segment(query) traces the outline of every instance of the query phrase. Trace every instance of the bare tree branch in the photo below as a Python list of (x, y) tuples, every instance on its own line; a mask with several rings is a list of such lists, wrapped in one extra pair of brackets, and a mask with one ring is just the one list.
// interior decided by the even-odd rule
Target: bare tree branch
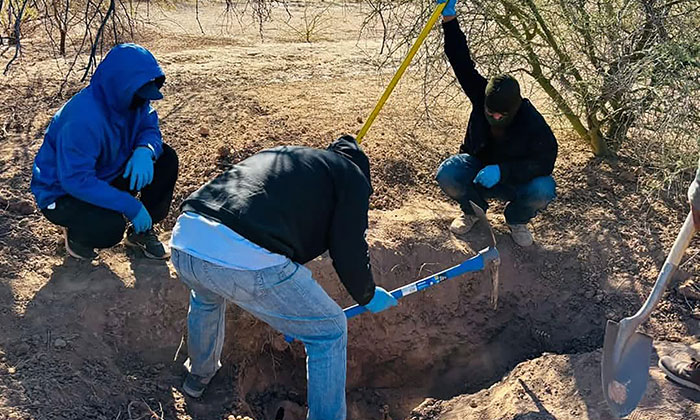
[(11, 66), (21, 53), (21, 25), (25, 10), (29, 0), (24, 0), (20, 9), (17, 12), (17, 4), (10, 0), (9, 4), (15, 19), (14, 28), (15, 50), (14, 56), (12, 58), (6, 65), (3, 75), (7, 75)]
[(115, 0), (111, 0), (107, 11), (102, 20), (94, 40), (92, 46), (89, 59), (88, 64), (82, 77), (80, 82), (84, 82), (87, 78), (93, 65), (97, 66), (96, 65), (96, 55), (97, 47), (101, 40), (103, 31), (105, 26), (111, 15), (114, 11), (115, 7)]
[(205, 32), (202, 26), (199, 15), (199, 0), (195, 0), (195, 10), (196, 20), (198, 24), (200, 30), (203, 35), (205, 34)]

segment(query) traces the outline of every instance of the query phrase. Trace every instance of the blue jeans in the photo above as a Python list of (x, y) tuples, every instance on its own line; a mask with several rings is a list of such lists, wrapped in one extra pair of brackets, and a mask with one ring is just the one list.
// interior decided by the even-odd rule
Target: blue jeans
[(307, 355), (308, 420), (346, 420), (345, 384), (346, 372), (347, 320), (342, 310), (312, 277), (312, 273), (305, 267), (289, 260), (284, 264), (257, 271), (242, 271), (222, 267), (194, 257), (184, 252), (173, 249), (171, 258), (180, 278), (191, 290), (188, 317), (188, 359), (184, 366), (193, 374), (206, 378), (212, 378), (221, 366), (220, 359), (224, 342), (226, 302), (230, 301), (284, 334), (297, 338), (304, 343)]
[(450, 157), (440, 164), (435, 178), (445, 194), (457, 201), (465, 214), (474, 214), (469, 202), (473, 202), (486, 211), (489, 206), (485, 199), (492, 198), (508, 201), (505, 211), (505, 217), (508, 224), (526, 224), (550, 203), (556, 196), (556, 185), (554, 179), (550, 176), (537, 177), (524, 184), (512, 185), (500, 183), (489, 189), (473, 182), (479, 171), (485, 166), (478, 159), (467, 154), (459, 154)]

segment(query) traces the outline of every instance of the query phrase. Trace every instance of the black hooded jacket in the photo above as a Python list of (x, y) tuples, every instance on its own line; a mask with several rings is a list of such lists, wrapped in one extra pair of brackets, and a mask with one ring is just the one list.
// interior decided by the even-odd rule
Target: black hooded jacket
[(488, 82), (477, 70), (471, 57), (466, 38), (460, 27), (457, 19), (443, 23), (445, 40), (444, 49), (459, 82), (472, 104), (472, 109), (464, 141), (460, 148), (460, 153), (467, 153), (477, 158), (485, 165), (498, 164), (501, 172), (501, 182), (508, 184), (521, 184), (526, 183), (536, 177), (550, 175), (553, 170), (558, 151), (557, 141), (550, 127), (529, 100), (524, 99), (513, 121), (507, 128), (502, 140), (495, 139), (491, 133), (491, 128), (485, 116), (485, 90)]
[(354, 300), (361, 305), (367, 304), (374, 295), (375, 284), (373, 280), (365, 235), (368, 225), (369, 198), (372, 192), (369, 170), (369, 161), (352, 137), (346, 136), (334, 141), (327, 150), (295, 146), (283, 146), (264, 150), (244, 160), (206, 184), (187, 198), (181, 207), (182, 211), (198, 213), (218, 221), (252, 242), (272, 252), (286, 256), (297, 263), (304, 264), (328, 250), (340, 279)]

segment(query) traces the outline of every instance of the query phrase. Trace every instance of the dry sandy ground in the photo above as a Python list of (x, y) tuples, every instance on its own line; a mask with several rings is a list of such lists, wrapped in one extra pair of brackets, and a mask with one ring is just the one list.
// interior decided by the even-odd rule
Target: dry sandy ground
[[(559, 129), (560, 155), (555, 172), (559, 198), (533, 224), (538, 243), (528, 251), (513, 247), (498, 204), (489, 213), (503, 259), (501, 303), (495, 311), (489, 306), (490, 284), (486, 275), (466, 276), (411, 298), (390, 313), (359, 318), (350, 323), (348, 391), (350, 419), (608, 419), (598, 384), (598, 368), (605, 318), (618, 319), (634, 311), (648, 292), (683, 219), (686, 206), (681, 196), (662, 200), (641, 192), (638, 181), (652, 168), (636, 166), (622, 156), (618, 162), (596, 161), (568, 131)], [(102, 252), (99, 261), (91, 265), (66, 258), (58, 233), (35, 209), (28, 189), (31, 163), (49, 118), (66, 98), (54, 96), (63, 64), (43, 57), (36, 43), (28, 42), (25, 61), (0, 83), (0, 403), (0, 419), (216, 419), (238, 414), (273, 419), (280, 401), (304, 402), (303, 351), (298, 344), (283, 346), (278, 334), (235, 308), (230, 309), (225, 367), (202, 400), (185, 399), (178, 389), (185, 350), (178, 351), (185, 330), (186, 292), (168, 264), (146, 260), (121, 246)], [(331, 9), (328, 28), (315, 43), (304, 43), (278, 19), (266, 26), (263, 41), (252, 24), (222, 29), (218, 7), (201, 11), (206, 36), (199, 33), (191, 11), (152, 15), (159, 26), (138, 41), (153, 51), (166, 71), (165, 99), (157, 104), (164, 137), (180, 154), (181, 170), (174, 205), (218, 171), (263, 148), (280, 144), (324, 146), (340, 134), (357, 132), (392, 74), (377, 69), (380, 32), (370, 32), (357, 39), (363, 11), (355, 6)], [(454, 86), (441, 86), (447, 93), (434, 104), (430, 120), (424, 117), (420, 73), (417, 69), (405, 77), (363, 144), (371, 160), (375, 194), (372, 199), (370, 242), (378, 282), (391, 288), (463, 261), (486, 243), (483, 230), (459, 241), (446, 231), (458, 209), (444, 198), (432, 179), (437, 164), (459, 148), (469, 108), (444, 98), (460, 95)], [(690, 343), (698, 338), (700, 324), (690, 315), (699, 303), (685, 300), (672, 288), (644, 329), (658, 340)], [(655, 369), (641, 418), (676, 419), (697, 417), (698, 395), (674, 388)], [(344, 304), (350, 303), (325, 257), (309, 264), (331, 295)], [(697, 274), (698, 243), (693, 243), (677, 280)], [(161, 229), (162, 239), (167, 239), (175, 211)], [(82, 87), (72, 81), (66, 95)], [(663, 344), (661, 354), (680, 345)]]

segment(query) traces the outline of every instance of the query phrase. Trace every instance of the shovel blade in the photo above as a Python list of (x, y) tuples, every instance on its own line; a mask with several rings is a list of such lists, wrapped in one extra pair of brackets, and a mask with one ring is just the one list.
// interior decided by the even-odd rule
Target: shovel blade
[[(601, 377), (604, 396), (612, 413), (619, 418), (629, 415), (637, 406), (645, 393), (649, 375), (649, 367), (652, 350), (652, 338), (642, 333), (635, 332), (626, 340), (619, 337), (620, 325), (616, 322), (608, 320), (606, 328), (602, 358), (602, 366)], [(614, 355), (619, 351), (620, 357), (616, 361)]]
[(469, 201), (470, 205), (473, 210), (475, 214), (485, 226), (487, 226), (489, 233), (490, 247), (496, 247), (496, 242), (495, 235), (483, 209), (477, 205), (473, 201)]

